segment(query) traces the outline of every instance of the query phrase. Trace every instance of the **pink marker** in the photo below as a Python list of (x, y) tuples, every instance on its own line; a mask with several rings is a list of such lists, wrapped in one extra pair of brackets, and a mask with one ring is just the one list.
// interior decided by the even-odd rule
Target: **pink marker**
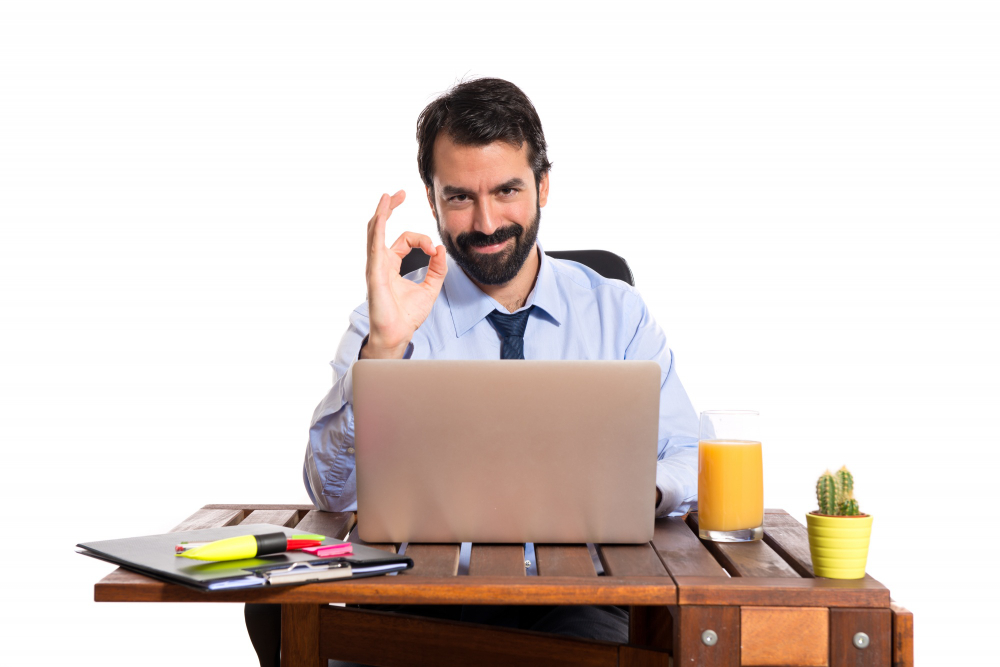
[(319, 557), (329, 557), (347, 555), (353, 555), (352, 543), (347, 542), (335, 544), (305, 547), (301, 550)]

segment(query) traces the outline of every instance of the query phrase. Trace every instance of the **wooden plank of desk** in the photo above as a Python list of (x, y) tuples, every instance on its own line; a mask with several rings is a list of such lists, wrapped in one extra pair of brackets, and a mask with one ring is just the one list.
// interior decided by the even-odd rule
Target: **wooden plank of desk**
[[(675, 665), (697, 665), (701, 667), (740, 667), (740, 608), (731, 606), (678, 606), (670, 610), (675, 614), (673, 626), (674, 630), (673, 649)], [(703, 633), (709, 630), (715, 633), (715, 642), (709, 645), (703, 641)]]
[(829, 667), (829, 609), (825, 607), (765, 607), (743, 606), (740, 610), (740, 642), (741, 648), (740, 665), (747, 667), (766, 667), (777, 665), (792, 667)]
[(812, 566), (806, 527), (793, 517), (785, 513), (769, 513), (765, 515), (763, 540), (789, 564), (801, 577), (815, 577)]
[(400, 573), (400, 576), (433, 577), (457, 576), (460, 552), (460, 544), (425, 544), (409, 543), (404, 554), (413, 560), (414, 564), (413, 568)]
[(672, 576), (700, 576), (728, 578), (729, 576), (686, 523), (683, 517), (666, 517), (655, 522), (652, 544), (659, 558)]
[(668, 573), (650, 543), (638, 545), (596, 545), (598, 554), (606, 574), (613, 576), (658, 576), (669, 577)]
[(669, 653), (664, 651), (660, 651), (628, 645), (620, 645), (618, 663), (619, 667), (669, 667), (673, 664)]
[(647, 605), (656, 606), (677, 604), (677, 588), (669, 577), (612, 577), (459, 576), (437, 577), (387, 576), (300, 585), (210, 592), (203, 592), (157, 581), (141, 575), (130, 575), (119, 580), (110, 575), (95, 586), (95, 601), (120, 601), (289, 603), (426, 604), (478, 604), (501, 601), (505, 604), (552, 604)]
[[(771, 578), (780, 577), (799, 578), (800, 574), (777, 553), (762, 541), (735, 543), (715, 542), (706, 540), (702, 542), (733, 577), (764, 577)], [(693, 532), (698, 530), (698, 516), (696, 512), (688, 515), (687, 520)]]
[(843, 580), (819, 578), (787, 578), (735, 577), (728, 579), (713, 577), (681, 577), (673, 577), (678, 587), (678, 604), (709, 605), (724, 605), (842, 607), (872, 608), (889, 606), (889, 590), (873, 579)]
[(327, 607), (320, 610), (320, 657), (375, 664), (387, 667), (455, 666), (474, 665), (486, 667), (505, 667), (510, 664), (567, 666), (618, 667), (618, 644), (607, 642), (581, 639), (557, 635), (478, 625), (375, 611), (335, 607)]
[(525, 577), (525, 562), (523, 545), (496, 544), (472, 544), (469, 567), (469, 576), (492, 576)]
[(296, 530), (306, 533), (315, 533), (341, 540), (345, 539), (354, 524), (355, 516), (354, 512), (325, 512), (311, 509), (295, 526)]
[(535, 544), (535, 554), (538, 576), (598, 576), (587, 545), (544, 544)]
[(198, 510), (168, 532), (176, 532), (213, 528), (238, 524), (246, 517), (247, 513), (244, 509), (209, 509), (203, 508)]
[(356, 544), (381, 550), (391, 553), (397, 553), (400, 546), (399, 544), (383, 543), (368, 543), (359, 537), (357, 525), (355, 524), (346, 540)]
[(892, 600), (890, 606), (892, 617), (892, 667), (914, 667), (914, 643), (913, 614)]
[(247, 517), (241, 521), (241, 525), (264, 524), (269, 524), (290, 527), (294, 526), (300, 521), (300, 510), (294, 509), (258, 509), (251, 511)]
[[(830, 664), (835, 666), (848, 665), (855, 667), (890, 667), (892, 655), (892, 629), (891, 611), (887, 609), (831, 609), (829, 630), (830, 644)], [(865, 633), (869, 640), (868, 646), (862, 649), (856, 647), (853, 642), (855, 635), (859, 632)]]

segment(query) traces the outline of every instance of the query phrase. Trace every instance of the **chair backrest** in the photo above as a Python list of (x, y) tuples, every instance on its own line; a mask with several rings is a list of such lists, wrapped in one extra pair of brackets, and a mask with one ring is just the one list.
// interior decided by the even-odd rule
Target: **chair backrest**
[[(622, 280), (630, 285), (634, 286), (634, 280), (633, 275), (627, 263), (623, 258), (612, 252), (603, 250), (571, 250), (567, 251), (547, 251), (546, 254), (554, 258), (575, 261), (590, 268), (606, 278)], [(428, 265), (430, 259), (420, 248), (415, 248), (401, 261), (400, 274), (404, 275)]]

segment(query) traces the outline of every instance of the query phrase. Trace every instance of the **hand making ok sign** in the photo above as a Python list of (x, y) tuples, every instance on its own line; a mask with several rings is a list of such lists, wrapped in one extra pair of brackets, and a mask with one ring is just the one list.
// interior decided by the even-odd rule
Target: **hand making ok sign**
[[(427, 317), (441, 289), (447, 270), (445, 246), (435, 246), (429, 236), (412, 232), (404, 232), (390, 248), (385, 246), (385, 227), (391, 212), (405, 200), (405, 193), (401, 190), (391, 196), (383, 194), (373, 217), (368, 224), (368, 249), (366, 275), (370, 331), (368, 342), (361, 351), (361, 358), (401, 358), (414, 333)], [(431, 257), (425, 279), (420, 284), (404, 279), (399, 273), (401, 261), (414, 248), (420, 248)]]

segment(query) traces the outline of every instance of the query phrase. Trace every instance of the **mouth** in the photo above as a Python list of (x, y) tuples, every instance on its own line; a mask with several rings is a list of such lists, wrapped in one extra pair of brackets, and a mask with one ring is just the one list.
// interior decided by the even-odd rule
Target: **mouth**
[(484, 246), (472, 246), (473, 251), (479, 254), (490, 254), (498, 252), (504, 249), (508, 244), (511, 239), (506, 240), (495, 244)]

